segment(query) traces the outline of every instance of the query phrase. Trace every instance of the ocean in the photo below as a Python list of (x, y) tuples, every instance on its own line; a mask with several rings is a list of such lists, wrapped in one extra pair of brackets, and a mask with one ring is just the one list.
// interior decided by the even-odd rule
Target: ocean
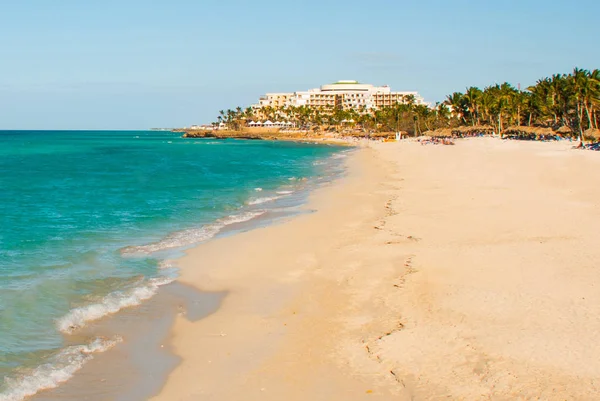
[(265, 224), (277, 217), (293, 215), (312, 188), (338, 174), (343, 147), (272, 141), (184, 139), (177, 133), (156, 131), (0, 131), (0, 377), (0, 401), (20, 400), (43, 389), (55, 387), (67, 380), (95, 355), (111, 348), (122, 340), (119, 336), (79, 339), (74, 335), (89, 323), (143, 303), (177, 277), (177, 268), (172, 262), (185, 248), (225, 233)]

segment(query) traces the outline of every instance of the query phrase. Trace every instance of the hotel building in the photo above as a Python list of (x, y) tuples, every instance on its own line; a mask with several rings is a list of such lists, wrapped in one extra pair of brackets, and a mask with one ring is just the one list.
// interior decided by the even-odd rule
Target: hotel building
[(412, 96), (415, 104), (426, 105), (423, 98), (416, 92), (392, 92), (389, 86), (376, 86), (369, 84), (362, 84), (356, 81), (339, 81), (332, 84), (323, 85), (319, 88), (290, 93), (268, 93), (259, 99), (259, 103), (251, 106), (256, 109), (268, 106), (275, 108), (279, 108), (287, 106), (299, 106), (322, 107), (346, 109), (373, 109), (392, 106), (395, 104), (407, 102), (407, 96)]

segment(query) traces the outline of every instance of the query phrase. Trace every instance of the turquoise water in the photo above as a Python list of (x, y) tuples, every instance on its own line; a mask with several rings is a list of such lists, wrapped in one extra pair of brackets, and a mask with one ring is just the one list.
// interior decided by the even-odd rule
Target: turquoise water
[(322, 161), (334, 156), (341, 148), (284, 142), (182, 139), (179, 134), (167, 132), (28, 132), (0, 131), (0, 377), (0, 400), (16, 400), (45, 387), (51, 387), (66, 379), (95, 353), (110, 348), (118, 339), (94, 339), (86, 343), (66, 344), (64, 336), (75, 332), (89, 322), (148, 299), (163, 285), (171, 281), (177, 273), (158, 256), (163, 252), (210, 238), (227, 226), (260, 217), (275, 200), (285, 198), (314, 181), (322, 171)]

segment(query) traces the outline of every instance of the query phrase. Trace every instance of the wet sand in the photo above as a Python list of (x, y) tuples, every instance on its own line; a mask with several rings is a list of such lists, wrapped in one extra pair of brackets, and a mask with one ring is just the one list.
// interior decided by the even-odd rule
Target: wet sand
[(136, 308), (129, 308), (96, 322), (92, 322), (75, 334), (67, 336), (66, 340), (72, 344), (88, 343), (89, 339), (98, 337), (109, 338), (122, 337), (122, 341), (109, 351), (97, 354), (78, 371), (72, 378), (53, 389), (42, 391), (30, 398), (34, 401), (82, 400), (91, 401), (115, 400), (120, 401), (143, 401), (159, 392), (167, 376), (181, 360), (170, 351), (169, 331), (177, 315), (184, 315), (191, 321), (196, 321), (209, 315), (217, 310), (226, 293), (201, 292), (192, 287), (175, 282), (161, 288), (157, 295)]
[(155, 400), (315, 400), (546, 399), (599, 399), (600, 351), (595, 339), (600, 331), (600, 271), (596, 267), (600, 256), (596, 236), (599, 225), (600, 157), (596, 153), (571, 150), (568, 143), (509, 142), (480, 138), (457, 141), (457, 146), (423, 146), (410, 142), (373, 144), (354, 153), (348, 160), (348, 176), (314, 193), (307, 207), (314, 211), (286, 222), (198, 245), (181, 260), (181, 282), (205, 291), (228, 292), (218, 312), (196, 322), (177, 315), (171, 334), (170, 347), (182, 359)]
[[(78, 370), (73, 377), (54, 388), (42, 390), (31, 398), (36, 401), (79, 400), (95, 401), (106, 400), (141, 401), (156, 395), (164, 384), (168, 374), (180, 363), (180, 358), (171, 352), (169, 331), (177, 315), (184, 316), (186, 320), (195, 321), (216, 312), (227, 291), (208, 292), (176, 281), (161, 287), (155, 296), (139, 305), (122, 309), (117, 313), (108, 315), (98, 320), (89, 322), (82, 328), (65, 335), (66, 346), (90, 343), (94, 339), (120, 339), (115, 347), (103, 352), (97, 353)], [(343, 166), (339, 159), (343, 159), (345, 151), (336, 156), (319, 162), (323, 172), (312, 179), (302, 179), (289, 193), (265, 204), (261, 204), (263, 212), (258, 216), (250, 220), (232, 223), (224, 227), (216, 234), (216, 238), (231, 236), (291, 219), (296, 215), (309, 212), (302, 207), (311, 191), (339, 177), (343, 172)], [(181, 256), (186, 248), (152, 254), (170, 266), (176, 266), (174, 258)]]

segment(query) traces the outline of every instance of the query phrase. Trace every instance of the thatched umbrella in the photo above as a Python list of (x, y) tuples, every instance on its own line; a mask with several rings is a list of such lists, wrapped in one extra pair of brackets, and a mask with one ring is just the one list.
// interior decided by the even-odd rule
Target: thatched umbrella
[(562, 126), (556, 130), (556, 133), (563, 135), (573, 134), (573, 130), (569, 127), (565, 125)]
[(447, 128), (442, 128), (444, 129), (439, 129), (434, 131), (435, 135), (433, 136), (442, 137), (451, 137), (452, 135), (452, 130)]
[(370, 135), (371, 138), (393, 138), (395, 137), (395, 133), (391, 132), (375, 132)]
[(456, 127), (451, 129), (454, 136), (475, 135), (481, 135), (479, 134), (488, 135), (494, 134), (495, 131), (494, 128), (488, 125), (481, 125), (477, 126), (466, 126)]
[(552, 129), (543, 127), (518, 126), (512, 126), (506, 129), (505, 128), (505, 133), (519, 133), (539, 135), (551, 135), (555, 133)]
[(597, 129), (591, 128), (583, 132), (584, 136), (584, 137), (588, 137), (598, 139), (600, 139), (600, 129)]
[(465, 126), (457, 127), (452, 130), (454, 130), (462, 132), (483, 132), (494, 131), (494, 128), (488, 125), (481, 125), (477, 126)]
[(538, 140), (544, 138), (555, 138), (558, 134), (551, 129), (543, 127), (517, 126), (512, 126), (504, 130), (503, 134), (509, 137), (516, 138), (523, 138), (534, 139)]
[(445, 137), (451, 137), (452, 135), (452, 130), (447, 128), (440, 128), (442, 129), (438, 129), (431, 131), (427, 131), (422, 134), (423, 136), (438, 137), (438, 138)]

